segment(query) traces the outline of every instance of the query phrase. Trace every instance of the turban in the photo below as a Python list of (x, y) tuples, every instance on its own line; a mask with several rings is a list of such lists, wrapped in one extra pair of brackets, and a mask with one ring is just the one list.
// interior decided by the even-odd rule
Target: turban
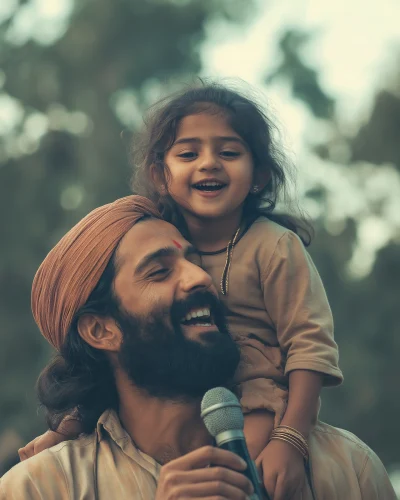
[(71, 229), (48, 254), (35, 275), (32, 286), (31, 305), (34, 318), (42, 334), (57, 350), (61, 348), (77, 312), (87, 301), (91, 293), (94, 289), (120, 241), (133, 225), (146, 215), (161, 218), (159, 213), (151, 201), (141, 196), (132, 195), (95, 209)]

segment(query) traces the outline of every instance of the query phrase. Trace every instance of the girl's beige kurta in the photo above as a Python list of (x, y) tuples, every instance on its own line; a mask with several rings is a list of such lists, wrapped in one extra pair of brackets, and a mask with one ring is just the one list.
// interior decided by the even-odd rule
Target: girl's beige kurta
[[(298, 369), (312, 370), (324, 374), (324, 385), (336, 385), (341, 383), (343, 377), (338, 365), (338, 350), (333, 335), (333, 322), (331, 312), (323, 285), (313, 262), (298, 236), (291, 231), (261, 216), (248, 229), (235, 246), (230, 267), (227, 296), (219, 294), (226, 307), (230, 331), (241, 347), (242, 359), (237, 374), (243, 409), (247, 411), (264, 408), (274, 412), (276, 416), (275, 423), (279, 423), (286, 407), (288, 382), (287, 376), (290, 371)], [(226, 260), (225, 252), (203, 255), (203, 265), (211, 275), (215, 284), (220, 283)]]

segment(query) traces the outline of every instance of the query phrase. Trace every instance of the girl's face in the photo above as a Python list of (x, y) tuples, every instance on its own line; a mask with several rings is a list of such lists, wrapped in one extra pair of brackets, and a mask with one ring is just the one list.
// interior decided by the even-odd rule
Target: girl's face
[(178, 127), (175, 142), (165, 156), (165, 162), (170, 172), (168, 187), (169, 193), (177, 204), (187, 213), (198, 218), (213, 218), (240, 217), (244, 201), (251, 189), (253, 177), (253, 161), (252, 156), (247, 146), (241, 138), (229, 125), (223, 114), (209, 114), (205, 113), (190, 115), (183, 118)]

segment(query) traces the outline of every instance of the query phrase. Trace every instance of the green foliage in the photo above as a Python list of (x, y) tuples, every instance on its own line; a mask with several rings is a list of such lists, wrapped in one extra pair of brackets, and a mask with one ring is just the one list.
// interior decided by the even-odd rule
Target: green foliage
[(316, 117), (321, 118), (331, 118), (334, 110), (334, 100), (324, 92), (319, 83), (317, 71), (304, 63), (301, 51), (302, 47), (310, 40), (310, 35), (296, 30), (288, 30), (282, 36), (280, 40), (279, 45), (282, 55), (282, 59), (281, 64), (270, 73), (266, 79), (266, 83), (270, 83), (277, 79), (282, 78), (290, 84), (292, 93), (295, 98), (304, 102), (311, 110)]

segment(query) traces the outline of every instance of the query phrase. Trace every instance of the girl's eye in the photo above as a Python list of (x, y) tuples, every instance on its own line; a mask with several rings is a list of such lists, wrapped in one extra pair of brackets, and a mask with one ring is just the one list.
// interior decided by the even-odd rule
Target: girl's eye
[(185, 159), (195, 159), (197, 157), (197, 153), (193, 152), (186, 152), (178, 154), (178, 157)]
[(241, 155), (240, 154), (240, 153), (235, 151), (231, 151), (225, 150), (220, 153), (221, 155), (230, 158), (235, 158)]

